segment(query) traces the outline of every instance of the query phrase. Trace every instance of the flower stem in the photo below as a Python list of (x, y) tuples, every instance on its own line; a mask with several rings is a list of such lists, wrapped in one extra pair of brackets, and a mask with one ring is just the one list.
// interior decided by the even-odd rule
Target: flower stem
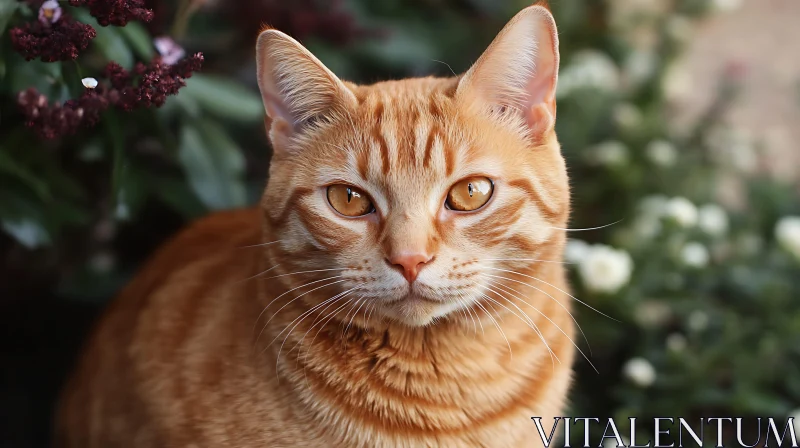
[(172, 26), (172, 37), (177, 40), (182, 38), (185, 36), (190, 18), (197, 9), (192, 0), (180, 0), (177, 9), (175, 19)]

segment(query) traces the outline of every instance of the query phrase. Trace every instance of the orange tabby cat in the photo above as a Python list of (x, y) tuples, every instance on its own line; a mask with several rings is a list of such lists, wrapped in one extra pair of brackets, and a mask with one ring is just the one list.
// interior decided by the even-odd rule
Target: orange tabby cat
[(209, 447), (542, 446), (531, 416), (542, 416), (547, 431), (562, 410), (571, 375), (573, 328), (562, 257), (570, 201), (566, 169), (554, 131), (558, 44), (554, 19), (544, 6), (532, 6), (517, 14), (469, 71), (453, 79), (410, 79), (360, 86), (341, 81), (295, 40), (275, 30), (262, 31), (257, 44), (258, 77), (274, 151), (268, 186), (258, 209), (220, 213), (194, 224), (162, 249), (113, 304), (98, 327), (64, 395), (58, 415), (58, 444), (65, 447)]

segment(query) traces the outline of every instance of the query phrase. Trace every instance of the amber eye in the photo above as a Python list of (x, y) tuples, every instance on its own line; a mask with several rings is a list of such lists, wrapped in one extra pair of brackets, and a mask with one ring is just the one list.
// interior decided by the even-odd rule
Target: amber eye
[(355, 217), (365, 215), (373, 211), (374, 208), (368, 196), (360, 190), (348, 185), (336, 184), (338, 185), (332, 185), (327, 188), (327, 197), (332, 207), (337, 211), (343, 215), (351, 217)]
[(446, 205), (451, 209), (461, 211), (473, 211), (478, 209), (485, 205), (491, 197), (493, 192), (493, 184), (491, 180), (485, 177), (474, 177), (461, 180), (454, 185), (447, 194)]

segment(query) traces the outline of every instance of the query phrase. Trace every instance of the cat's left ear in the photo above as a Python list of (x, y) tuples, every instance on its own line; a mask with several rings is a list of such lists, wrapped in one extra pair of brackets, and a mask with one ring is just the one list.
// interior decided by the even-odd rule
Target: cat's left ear
[(534, 136), (552, 129), (555, 123), (556, 104), (555, 99), (559, 62), (558, 39), (555, 21), (549, 10), (543, 6), (535, 5), (522, 10), (506, 25), (479, 59), (465, 74), (458, 84), (457, 95), (465, 101), (475, 102), (491, 110), (509, 110), (520, 114)]

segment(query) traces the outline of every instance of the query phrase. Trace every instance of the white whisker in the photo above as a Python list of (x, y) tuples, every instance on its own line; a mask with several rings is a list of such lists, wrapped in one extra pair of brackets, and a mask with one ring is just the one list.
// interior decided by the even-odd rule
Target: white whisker
[(548, 226), (542, 226), (550, 229), (557, 230), (565, 231), (569, 232), (588, 231), (604, 229), (617, 224), (623, 221), (622, 219), (618, 220), (618, 221), (608, 224), (596, 227), (586, 228), (577, 229), (563, 228)]
[(330, 280), (343, 277), (342, 275), (333, 276), (309, 282), (291, 289), (281, 294), (276, 297), (268, 304), (264, 307), (258, 316), (254, 324), (253, 333), (258, 322), (263, 315), (266, 310), (277, 300), (289, 293), (298, 289), (314, 284), (324, 281)]
[(578, 344), (551, 319), (544, 313), (539, 310), (534, 306), (522, 298), (513, 293), (510, 292), (505, 288), (501, 285), (499, 285), (495, 282), (491, 282), (496, 286), (502, 288), (508, 293), (519, 300), (526, 304), (535, 310), (540, 314), (559, 330), (563, 335), (569, 339), (578, 351), (586, 360), (595, 371), (595, 372), (599, 374), (599, 372), (586, 354), (579, 348)]
[[(285, 307), (307, 294), (312, 292), (335, 284), (340, 283), (348, 280), (343, 278), (343, 280), (339, 280), (317, 287), (303, 293), (295, 297), (284, 305), (274, 313), (272, 317), (265, 323), (256, 341), (260, 340), (261, 335), (268, 325), (270, 321), (282, 311)], [(266, 346), (268, 347), (283, 333), (284, 329), (277, 335), (275, 339)]]
[(483, 259), (477, 259), (474, 261), (525, 261), (545, 263), (570, 264), (574, 263), (564, 261), (550, 260), (533, 259), (525, 258), (487, 258)]
[(300, 274), (309, 273), (323, 272), (338, 271), (345, 271), (349, 268), (336, 268), (334, 269), (325, 269), (309, 270), (289, 273), (272, 276), (266, 279), (271, 279)]
[[(546, 295), (567, 312), (581, 333), (583, 337), (586, 342), (591, 355), (592, 351), (587, 337), (586, 336), (577, 320), (574, 316), (569, 310), (569, 309), (547, 292), (541, 289), (527, 283), (518, 281), (507, 277), (491, 275), (492, 274), (482, 274), (482, 275), (510, 281), (514, 281), (520, 283), (524, 285), (532, 288)], [(524, 294), (523, 293), (513, 288), (511, 288), (506, 285), (505, 287), (520, 294)]]
[(257, 274), (251, 276), (242, 280), (240, 280), (234, 283), (234, 284), (238, 284), (255, 278), (267, 273), (281, 265), (277, 264), (276, 265), (265, 270)]
[(496, 294), (500, 297), (519, 310), (527, 320), (522, 317), (512, 310), (484, 293), (480, 294), (488, 300), (502, 307), (519, 319), (534, 331), (544, 344), (551, 357), (551, 362), (555, 369), (555, 360), (558, 360), (559, 364), (562, 362), (560, 360), (550, 347), (545, 338), (543, 333), (538, 328), (530, 317), (510, 300), (501, 293), (490, 288), (486, 287), (487, 290)]
[(298, 325), (315, 310), (322, 306), (330, 301), (344, 297), (348, 293), (359, 287), (360, 285), (359, 285), (346, 291), (338, 294), (314, 306), (302, 313), (288, 324), (267, 346), (268, 347), (274, 343), (284, 331), (286, 331), (286, 335), (282, 343), (276, 356), (276, 374), (278, 374), (278, 367), (280, 360), (280, 354), (287, 339)]
[[(253, 333), (255, 328), (255, 327), (260, 319), (266, 311), (275, 301), (288, 294), (298, 289), (314, 284), (343, 277), (342, 275), (337, 275), (309, 282), (284, 292), (276, 297), (268, 304), (264, 307), (254, 323)], [(298, 298), (308, 293), (316, 290), (346, 280), (340, 280), (342, 281), (333, 282), (311, 290), (296, 297), (279, 309), (264, 325), (255, 340), (254, 346), (257, 344), (264, 330), (272, 319), (279, 312), (286, 306)]]
[(358, 307), (355, 311), (350, 319), (349, 323), (347, 325), (343, 330), (342, 334), (342, 338), (344, 338), (353, 322), (353, 320), (358, 313), (361, 309), (368, 301), (363, 299), (363, 297), (362, 297), (356, 302), (359, 306)]
[[(513, 360), (513, 355), (510, 343), (501, 327), (493, 316), (489, 312), (479, 301), (475, 301), (474, 303), (483, 310), (483, 311), (487, 316), (491, 320), (505, 340), (507, 344), (509, 352), (509, 358)], [(492, 303), (486, 303), (490, 305)], [(494, 311), (494, 307), (492, 306), (492, 307)]]
[[(536, 277), (514, 271), (497, 268), (486, 267), (489, 269), (501, 271), (510, 273), (518, 275), (535, 280), (539, 281), (546, 284), (563, 293), (592, 310), (604, 316), (617, 322), (622, 322), (614, 318), (605, 314), (584, 302), (578, 299), (571, 294), (561, 289), (554, 285)], [(520, 283), (527, 284), (522, 282)]]
[(278, 243), (284, 241), (282, 240), (278, 240), (274, 241), (258, 244), (251, 245), (239, 246), (236, 248), (245, 248), (262, 247), (267, 246)]

